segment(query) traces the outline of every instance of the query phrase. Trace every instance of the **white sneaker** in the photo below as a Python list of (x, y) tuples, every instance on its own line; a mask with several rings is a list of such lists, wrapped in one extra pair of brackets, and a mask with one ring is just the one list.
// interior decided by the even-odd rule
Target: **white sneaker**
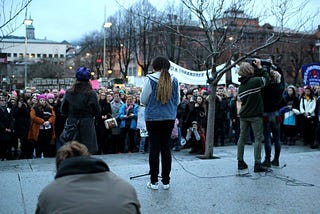
[(147, 183), (147, 188), (154, 190), (158, 190), (158, 182), (154, 183), (154, 184), (150, 182)]
[(168, 184), (163, 184), (163, 188), (164, 190), (168, 190), (170, 187), (170, 185)]

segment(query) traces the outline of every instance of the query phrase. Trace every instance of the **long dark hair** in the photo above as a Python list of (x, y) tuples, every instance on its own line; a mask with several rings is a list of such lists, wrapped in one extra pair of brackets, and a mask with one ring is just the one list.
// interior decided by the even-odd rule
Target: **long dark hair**
[(71, 93), (72, 94), (80, 93), (81, 94), (88, 94), (92, 91), (92, 87), (90, 82), (88, 81), (79, 81), (77, 79), (70, 89), (68, 89)]

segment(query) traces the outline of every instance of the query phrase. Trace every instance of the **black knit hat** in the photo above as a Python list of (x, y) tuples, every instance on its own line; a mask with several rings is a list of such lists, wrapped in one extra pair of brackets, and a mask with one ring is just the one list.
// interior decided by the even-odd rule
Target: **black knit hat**
[(158, 71), (162, 69), (169, 70), (170, 66), (170, 63), (168, 59), (164, 57), (160, 57), (162, 56), (155, 58), (153, 61), (152, 66), (155, 71)]

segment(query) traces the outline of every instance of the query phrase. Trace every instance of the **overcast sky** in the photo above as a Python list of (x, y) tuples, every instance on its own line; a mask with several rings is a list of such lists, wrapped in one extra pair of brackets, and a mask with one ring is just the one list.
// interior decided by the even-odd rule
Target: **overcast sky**
[[(71, 41), (79, 39), (85, 34), (93, 31), (102, 29), (102, 25), (104, 21), (104, 8), (106, 5), (106, 13), (107, 17), (115, 13), (119, 8), (119, 6), (115, 0), (37, 0), (33, 0), (28, 8), (28, 12), (33, 20), (33, 25), (35, 29), (35, 37), (39, 39), (47, 38), (48, 40), (52, 40), (60, 42), (64, 40)], [(310, 0), (310, 11), (315, 11), (320, 8), (319, 0)], [(162, 8), (166, 1), (167, 0), (149, 0), (152, 4), (158, 8)], [(25, 36), (25, 28), (23, 25), (12, 35), (21, 36)], [(119, 0), (119, 2), (127, 7), (129, 2), (131, 4), (136, 0)], [(315, 25), (320, 25), (320, 15), (316, 16), (317, 24)], [(174, 2), (179, 0), (170, 0)]]

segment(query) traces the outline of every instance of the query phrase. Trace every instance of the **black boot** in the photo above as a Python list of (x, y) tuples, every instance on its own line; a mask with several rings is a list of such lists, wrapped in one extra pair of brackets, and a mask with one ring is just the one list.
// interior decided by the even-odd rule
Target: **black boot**
[(270, 158), (264, 158), (266, 159), (262, 162), (262, 166), (267, 167), (269, 167), (270, 169), (271, 165)]
[(310, 147), (311, 149), (315, 149), (319, 148), (319, 145), (316, 143), (312, 144)]
[(243, 160), (239, 160), (241, 161), (238, 161), (238, 170), (243, 170), (248, 168), (248, 166)]
[(261, 165), (263, 164), (259, 164), (255, 163), (254, 167), (254, 171), (255, 173), (258, 172), (266, 172), (269, 170), (265, 167)]
[(271, 161), (271, 165), (275, 166), (279, 166), (279, 159), (274, 159)]

